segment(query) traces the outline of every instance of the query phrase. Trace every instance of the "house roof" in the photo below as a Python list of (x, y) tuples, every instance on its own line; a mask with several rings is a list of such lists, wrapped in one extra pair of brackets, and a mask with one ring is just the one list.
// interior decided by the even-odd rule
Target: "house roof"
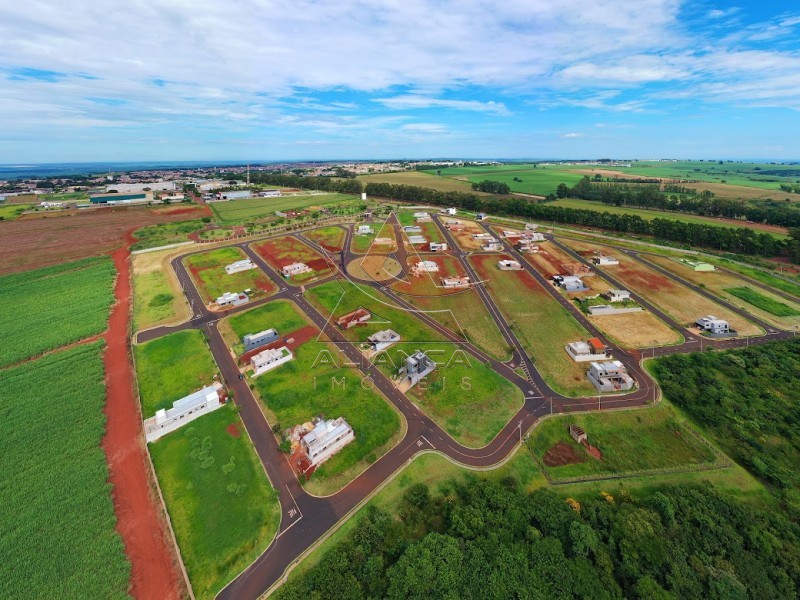
[(591, 338), (588, 340), (588, 344), (592, 346), (595, 350), (603, 350), (605, 349), (605, 345), (597, 338)]

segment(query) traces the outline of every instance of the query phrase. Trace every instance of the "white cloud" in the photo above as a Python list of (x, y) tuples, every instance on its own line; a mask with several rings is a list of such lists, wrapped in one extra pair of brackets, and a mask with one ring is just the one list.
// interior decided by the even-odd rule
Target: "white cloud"
[(569, 139), (580, 138), (584, 136), (584, 134), (583, 133), (575, 132), (570, 132), (559, 136), (564, 139)]
[(458, 110), (489, 113), (502, 116), (507, 116), (511, 114), (504, 103), (494, 101), (454, 100), (418, 95), (403, 95), (389, 98), (378, 98), (374, 100), (384, 106), (397, 110), (404, 110), (434, 108), (445, 108)]
[(432, 134), (438, 134), (446, 132), (447, 128), (445, 125), (436, 123), (409, 123), (401, 127), (401, 130), (405, 132)]

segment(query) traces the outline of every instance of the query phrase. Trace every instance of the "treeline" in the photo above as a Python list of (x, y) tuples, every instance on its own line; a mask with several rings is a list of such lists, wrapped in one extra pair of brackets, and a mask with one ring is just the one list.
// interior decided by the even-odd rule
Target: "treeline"
[(355, 178), (339, 179), (330, 177), (302, 176), (294, 174), (282, 174), (263, 172), (254, 172), (250, 177), (252, 183), (304, 189), (326, 191), (345, 194), (360, 194), (363, 190), (363, 184)]
[(472, 190), (488, 193), (501, 194), (510, 194), (510, 187), (506, 184), (501, 182), (488, 180), (485, 180), (478, 183), (472, 183)]
[(760, 478), (775, 488), (795, 519), (800, 518), (800, 473), (796, 467), (800, 458), (800, 386), (797, 381), (800, 370), (800, 339), (733, 351), (683, 354), (660, 358), (654, 363), (653, 370), (667, 398), (692, 415), (723, 448), (729, 454)]
[(286, 600), (328, 597), (334, 591), (336, 598), (440, 599), (574, 598), (593, 599), (748, 599), (797, 598), (800, 590), (800, 528), (781, 512), (767, 512), (702, 485), (667, 486), (636, 501), (623, 491), (618, 496), (602, 495), (580, 502), (565, 499), (545, 489), (528, 495), (520, 491), (512, 478), (497, 484), (473, 477), (463, 484), (449, 483), (443, 495), (432, 496), (424, 484), (413, 484), (390, 513), (370, 507), (346, 539), (327, 552), (316, 566), (278, 590), (275, 597)]
[(798, 184), (780, 184), (780, 188), (782, 191), (794, 193), (800, 193), (800, 183), (796, 183)]
[(723, 227), (700, 223), (689, 223), (666, 219), (655, 219), (648, 221), (637, 215), (619, 214), (582, 209), (567, 208), (543, 203), (534, 203), (522, 198), (512, 197), (503, 198), (478, 196), (470, 193), (433, 190), (421, 187), (372, 182), (363, 188), (371, 196), (417, 203), (427, 203), (442, 206), (453, 206), (470, 211), (520, 217), (526, 219), (597, 228), (630, 234), (653, 236), (660, 239), (695, 246), (748, 255), (774, 256), (787, 253), (796, 258), (800, 244), (800, 230), (797, 240), (787, 241), (779, 240), (768, 234), (744, 227), (740, 228)]
[(555, 197), (562, 198), (570, 197), (602, 202), (603, 204), (664, 210), (713, 217), (736, 219), (787, 227), (800, 227), (800, 210), (792, 204), (767, 200), (752, 203), (737, 199), (717, 198), (712, 192), (705, 190), (697, 194), (695, 189), (672, 184), (666, 185), (662, 193), (657, 185), (634, 185), (616, 184), (612, 185), (590, 181), (589, 177), (585, 177), (571, 188), (562, 183), (557, 188)]

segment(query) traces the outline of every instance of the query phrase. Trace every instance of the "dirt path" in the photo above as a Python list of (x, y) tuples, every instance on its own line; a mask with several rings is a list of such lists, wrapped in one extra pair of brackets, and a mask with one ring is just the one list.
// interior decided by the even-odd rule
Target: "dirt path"
[(106, 432), (102, 445), (108, 460), (117, 528), (123, 540), (126, 553), (132, 565), (130, 591), (135, 598), (178, 599), (185, 595), (184, 584), (171, 543), (167, 539), (166, 527), (161, 517), (161, 511), (151, 494), (149, 465), (141, 432), (142, 422), (132, 383), (134, 375), (132, 369), (128, 346), (131, 288), (129, 254), (128, 246), (133, 240), (128, 232), (124, 246), (113, 252), (112, 256), (118, 275), (115, 286), (115, 304), (112, 310), (105, 338), (107, 346), (104, 356), (107, 388), (106, 412), (107, 418)]

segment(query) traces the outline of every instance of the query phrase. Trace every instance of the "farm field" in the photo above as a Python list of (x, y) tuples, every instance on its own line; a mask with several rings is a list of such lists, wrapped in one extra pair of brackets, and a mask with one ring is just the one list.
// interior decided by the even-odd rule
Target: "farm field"
[(192, 220), (150, 225), (137, 229), (133, 234), (136, 240), (131, 246), (131, 251), (139, 250), (186, 242), (188, 241), (188, 235), (194, 232), (202, 230), (206, 225), (201, 219), (194, 219)]
[(726, 271), (698, 272), (689, 267), (670, 258), (647, 255), (646, 259), (674, 273), (684, 279), (712, 291), (729, 302), (780, 328), (791, 329), (800, 324), (800, 304), (794, 303), (754, 286), (749, 286), (746, 281)]
[[(106, 328), (110, 307), (113, 302), (113, 288), (116, 272), (110, 259), (97, 257), (9, 275), (0, 276), (0, 305), (6, 308), (0, 312), (0, 368), (38, 355), (44, 352), (102, 333)], [(15, 309), (24, 300), (24, 310)]]
[(478, 183), (485, 180), (496, 181), (508, 184), (512, 192), (544, 196), (554, 192), (560, 183), (564, 183), (571, 187), (581, 180), (582, 175), (570, 173), (565, 169), (551, 165), (535, 167), (531, 164), (507, 164), (505, 165), (493, 165), (445, 168), (441, 170), (441, 176), (473, 183)]
[(402, 267), (397, 260), (387, 255), (381, 254), (369, 254), (353, 260), (349, 262), (346, 268), (347, 272), (350, 276), (361, 280), (382, 282), (392, 280), (398, 277), (402, 271)]
[(269, 265), (280, 276), (282, 267), (297, 262), (304, 263), (311, 268), (312, 272), (292, 276), (284, 279), (291, 285), (300, 285), (331, 274), (334, 270), (326, 259), (314, 249), (293, 236), (283, 236), (256, 243), (250, 245)]
[(564, 239), (564, 243), (579, 252), (592, 252), (599, 249), (605, 254), (610, 254), (619, 260), (620, 264), (609, 268), (609, 272), (622, 282), (625, 286), (649, 301), (671, 316), (679, 323), (686, 326), (693, 324), (699, 318), (709, 314), (728, 321), (733, 329), (737, 330), (738, 334), (744, 336), (761, 334), (761, 329), (754, 324), (694, 291), (661, 274), (644, 264), (612, 248), (598, 244)]
[(343, 228), (336, 226), (331, 226), (312, 230), (303, 233), (304, 237), (316, 243), (325, 249), (332, 252), (338, 252), (342, 250), (344, 244), (346, 232)]
[[(544, 420), (532, 433), (528, 441), (528, 446), (545, 472), (552, 480), (561, 481), (577, 478), (638, 473), (654, 470), (692, 468), (714, 464), (719, 456), (682, 417), (667, 402), (644, 410), (566, 415)], [(582, 445), (577, 444), (567, 431), (570, 424), (576, 424), (586, 432), (588, 443), (599, 450), (600, 458), (596, 458)]]
[(771, 234), (778, 239), (786, 239), (788, 236), (785, 228), (771, 225), (729, 219), (699, 216), (684, 213), (608, 205), (601, 202), (578, 199), (559, 199), (549, 204), (553, 206), (559, 206), (566, 208), (590, 210), (598, 212), (607, 212), (611, 214), (625, 214), (636, 215), (647, 221), (660, 218), (687, 223), (696, 223), (719, 226), (728, 226), (748, 228), (766, 232)]
[(8, 273), (71, 261), (92, 256), (104, 256), (122, 245), (131, 241), (128, 236), (129, 231), (149, 224), (175, 221), (202, 215), (202, 209), (196, 207), (182, 208), (187, 214), (161, 212), (149, 207), (124, 208), (116, 207), (81, 211), (67, 211), (38, 216), (34, 218), (23, 217), (14, 221), (0, 221), (0, 253), (3, 257), (0, 267), (0, 274)]
[(3, 384), (0, 388), (0, 412), (3, 416), (4, 434), (0, 438), (0, 476), (4, 507), (0, 514), (4, 560), (0, 569), (0, 597), (9, 598), (127, 598), (130, 570), (121, 538), (117, 532), (106, 458), (100, 446), (105, 429), (105, 393), (102, 343), (96, 342), (64, 350), (1, 372)]
[[(405, 280), (399, 281), (392, 284), (392, 290), (400, 294), (414, 296), (438, 296), (454, 294), (462, 292), (465, 288), (446, 288), (441, 284), (441, 279), (447, 277), (459, 277), (467, 275), (466, 271), (455, 257), (450, 255), (436, 254), (423, 256), (415, 255), (408, 255), (408, 275)], [(416, 276), (410, 274), (411, 267), (422, 260), (437, 263), (439, 272), (423, 272)]]
[(175, 254), (175, 248), (131, 256), (134, 292), (133, 313), (133, 322), (134, 330), (138, 331), (161, 325), (183, 322), (190, 317), (190, 309), (170, 264), (170, 260)]
[(240, 419), (232, 406), (225, 406), (152, 443), (149, 448), (170, 518), (196, 599), (211, 598), (262, 552), (277, 532), (280, 520), (280, 509), (276, 492), (272, 489)]
[(309, 324), (307, 320), (289, 300), (276, 300), (260, 306), (228, 317), (220, 321), (218, 329), (228, 345), (233, 349), (235, 354), (240, 354), (245, 350), (241, 340), (244, 335), (255, 333), (272, 328), (277, 329), (278, 335), (282, 337)]
[[(472, 192), (471, 186), (468, 182), (457, 180), (451, 177), (439, 176), (423, 171), (404, 171), (406, 172), (383, 173), (368, 175), (361, 175), (356, 178), (365, 185), (372, 182), (423, 187), (446, 192), (450, 191), (467, 192)], [(483, 193), (475, 192), (481, 195)]]
[(488, 280), (485, 286), (539, 372), (553, 389), (565, 395), (574, 396), (597, 393), (585, 376), (586, 365), (573, 362), (563, 348), (567, 343), (587, 339), (591, 335), (526, 271), (500, 271), (496, 266), (498, 260), (510, 258), (500, 254), (470, 255), (470, 260), (482, 280)]
[(159, 408), (172, 408), (172, 403), (188, 394), (212, 383), (214, 377), (218, 371), (202, 332), (198, 330), (186, 330), (170, 334), (133, 347), (143, 418), (150, 418)]
[(774, 275), (761, 269), (728, 260), (705, 256), (704, 260), (711, 263), (725, 268), (760, 282), (781, 291), (794, 296), (800, 300), (800, 279), (796, 283)]
[[(329, 418), (343, 417), (354, 430), (355, 440), (319, 467), (304, 485), (309, 492), (324, 495), (338, 491), (398, 441), (401, 431), (401, 420), (398, 414), (378, 392), (361, 385), (361, 373), (356, 369), (344, 366), (344, 358), (334, 344), (311, 340), (294, 349), (294, 359), (257, 378), (252, 381), (264, 407), (268, 421), (282, 430), (307, 422), (318, 416)], [(334, 361), (335, 365), (328, 361), (315, 365), (321, 352)]]
[(644, 310), (639, 312), (610, 315), (593, 316), (589, 318), (592, 323), (614, 342), (623, 348), (638, 349), (679, 344), (684, 341), (683, 335), (669, 326), (651, 312)]
[[(369, 223), (373, 229), (373, 233), (369, 234), (359, 235), (354, 233), (351, 239), (351, 251), (355, 253), (384, 254), (388, 254), (397, 250), (397, 240), (394, 225), (387, 220), (386, 222)], [(374, 240), (379, 237), (392, 239), (392, 244), (374, 244)]]
[(236, 247), (226, 247), (187, 256), (184, 261), (205, 302), (212, 303), (220, 296), (227, 292), (240, 292), (246, 289), (252, 289), (256, 296), (262, 294), (269, 296), (276, 292), (277, 288), (270, 278), (258, 268), (238, 272), (228, 275), (224, 269), (226, 265), (248, 258), (244, 251)]
[(261, 198), (241, 199), (208, 203), (219, 221), (224, 224), (242, 223), (246, 221), (275, 215), (276, 211), (298, 210), (308, 209), (314, 207), (322, 207), (346, 201), (355, 201), (355, 196), (340, 194), (311, 194), (307, 195), (286, 196), (271, 198)]
[(308, 291), (306, 296), (322, 313), (336, 318), (361, 306), (373, 312), (373, 322), (342, 332), (347, 339), (354, 342), (363, 342), (369, 334), (385, 329), (392, 329), (401, 335), (401, 341), (381, 353), (387, 360), (374, 361), (388, 377), (394, 377), (405, 357), (419, 350), (426, 352), (440, 366), (426, 377), (427, 385), (417, 385), (406, 394), (460, 443), (473, 447), (484, 446), (497, 434), (523, 403), (522, 394), (516, 387), (482, 363), (464, 355), (454, 343), (443, 341), (442, 335), (430, 328), (411, 313), (394, 305), (379, 292), (349, 283), (335, 281), (318, 286)]

